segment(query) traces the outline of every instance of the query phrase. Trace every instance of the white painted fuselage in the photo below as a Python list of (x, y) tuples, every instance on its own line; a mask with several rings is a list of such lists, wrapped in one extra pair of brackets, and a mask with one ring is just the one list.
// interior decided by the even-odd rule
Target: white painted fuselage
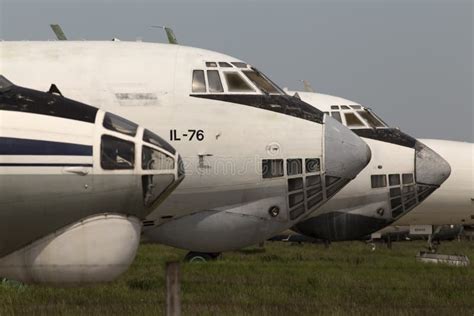
[[(242, 62), (229, 56), (204, 50), (174, 45), (132, 42), (1, 42), (0, 47), (0, 72), (8, 76), (10, 80), (45, 92), (54, 82), (65, 96), (114, 112), (135, 121), (160, 135), (169, 135), (169, 140), (183, 158), (186, 177), (176, 191), (148, 217), (144, 233), (153, 240), (188, 249), (213, 252), (239, 248), (265, 239), (295, 223), (299, 217), (314, 210), (328, 199), (325, 189), (325, 176), (335, 176), (341, 185), (353, 178), (367, 163), (371, 155), (366, 145), (356, 136), (337, 122), (326, 124), (260, 107), (213, 99), (209, 92), (210, 87), (203, 93), (193, 91), (193, 71), (217, 70), (222, 78), (229, 73), (239, 73), (253, 92), (232, 92), (226, 81), (222, 80), (224, 95), (228, 98), (269, 98), (241, 73), (238, 66), (230, 66), (232, 62)], [(296, 211), (290, 207), (286, 158), (313, 159), (320, 161), (320, 168), (312, 172), (322, 179), (321, 200), (310, 208), (304, 206)], [(270, 160), (281, 164), (282, 174), (263, 178), (263, 165)], [(230, 67), (207, 66), (207, 62), (226, 62)], [(325, 152), (339, 153), (327, 160)], [(279, 209), (277, 213), (268, 212), (273, 208)], [(276, 96), (288, 100), (287, 95)], [(331, 171), (329, 160), (335, 168)], [(211, 80), (206, 76), (206, 85)]]
[(450, 164), (452, 171), (450, 177), (429, 197), (412, 211), (395, 222), (394, 225), (400, 226), (407, 225), (452, 225), (456, 224), (469, 225), (474, 225), (474, 144), (465, 142), (430, 139), (421, 139), (421, 141), (440, 154)]

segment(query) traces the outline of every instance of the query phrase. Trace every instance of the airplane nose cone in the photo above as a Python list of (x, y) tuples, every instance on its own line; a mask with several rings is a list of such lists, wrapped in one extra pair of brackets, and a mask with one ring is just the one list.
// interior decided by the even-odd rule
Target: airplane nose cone
[(422, 184), (434, 186), (439, 186), (449, 177), (451, 172), (451, 168), (448, 162), (438, 154), (430, 148), (417, 140), (415, 147), (416, 154), (415, 163), (416, 181), (418, 184)]
[(371, 159), (371, 151), (369, 146), (358, 136), (334, 119), (326, 115), (325, 120), (325, 162), (326, 176), (335, 177), (346, 179), (352, 179), (356, 177), (359, 172), (365, 168)]

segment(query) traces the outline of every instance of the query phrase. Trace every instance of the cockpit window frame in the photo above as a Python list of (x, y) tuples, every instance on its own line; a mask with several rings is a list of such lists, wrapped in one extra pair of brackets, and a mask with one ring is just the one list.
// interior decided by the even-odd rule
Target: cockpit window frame
[[(280, 95), (282, 94), (279, 88), (263, 75), (263, 74), (252, 69), (244, 69), (246, 70), (241, 70), (241, 71), (245, 77), (253, 83), (263, 94), (272, 95)], [(256, 80), (251, 75), (255, 75), (260, 78), (261, 82)], [(268, 85), (273, 90), (271, 91), (267, 91), (266, 87), (263, 85)]]
[[(347, 111), (343, 111), (345, 112), (341, 112), (341, 113), (344, 118), (345, 126), (349, 128), (366, 128), (367, 126), (366, 122), (359, 117), (355, 112)], [(348, 116), (352, 116), (357, 120), (358, 120), (360, 124), (349, 124), (348, 120)]]
[(144, 128), (142, 135), (142, 141), (147, 145), (149, 144), (158, 148), (160, 148), (168, 152), (173, 155), (177, 154), (176, 153), (176, 149), (172, 146), (165, 140), (157, 134), (148, 129)]
[[(220, 74), (220, 72), (216, 69), (209, 69), (206, 71), (207, 81), (207, 85), (208, 83), (207, 90), (211, 93), (225, 93), (224, 88)], [(216, 77), (213, 77), (209, 75), (212, 74), (216, 74)]]
[[(136, 153), (137, 149), (136, 146), (136, 142), (112, 135), (108, 134), (102, 134), (100, 142), (100, 165), (102, 169), (107, 171), (120, 170), (134, 170), (136, 164), (135, 159), (136, 161)], [(109, 155), (106, 155), (106, 149), (105, 145), (108, 143), (113, 145), (113, 142), (128, 146), (132, 149), (131, 152), (131, 157), (130, 166), (125, 166), (117, 164), (118, 165), (112, 166), (112, 163), (113, 162), (106, 162), (111, 164), (106, 166), (104, 157), (108, 157), (111, 160)]]
[[(193, 69), (192, 72), (191, 85), (191, 89), (192, 93), (206, 93), (208, 92), (207, 85), (208, 87), (206, 75), (206, 71), (202, 69)], [(195, 73), (202, 73), (204, 81), (204, 91), (195, 91), (194, 87), (195, 79)], [(198, 80), (199, 82), (199, 79)]]
[[(227, 70), (222, 72), (224, 80), (221, 80), (224, 82), (225, 86), (225, 93), (232, 94), (257, 94), (259, 90), (255, 86), (246, 76), (241, 73), (241, 71), (235, 71)], [(229, 75), (237, 75), (243, 82), (247, 84), (247, 85), (251, 90), (240, 90), (232, 91), (229, 86), (229, 81), (227, 77)]]
[[(356, 111), (357, 115), (371, 128), (387, 128), (388, 126), (375, 115), (374, 115), (372, 111), (370, 111), (366, 108), (364, 108), (364, 109)], [(379, 123), (379, 125), (373, 124), (372, 120), (374, 120)]]
[(232, 65), (237, 68), (242, 69), (247, 69), (249, 68), (248, 64), (247, 64), (243, 62), (231, 62)]
[(106, 112), (103, 119), (103, 127), (108, 130), (116, 132), (128, 136), (135, 137), (137, 133), (139, 125), (135, 123), (122, 117), (112, 113)]

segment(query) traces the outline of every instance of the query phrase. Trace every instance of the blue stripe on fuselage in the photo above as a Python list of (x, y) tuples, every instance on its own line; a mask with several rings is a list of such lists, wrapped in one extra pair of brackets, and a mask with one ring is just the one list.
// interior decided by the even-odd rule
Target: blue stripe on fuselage
[(92, 164), (72, 163), (0, 163), (0, 167), (93, 167), (93, 165)]
[(38, 140), (2, 137), (0, 137), (0, 155), (44, 155), (67, 156), (92, 156), (92, 146), (86, 145), (58, 142)]

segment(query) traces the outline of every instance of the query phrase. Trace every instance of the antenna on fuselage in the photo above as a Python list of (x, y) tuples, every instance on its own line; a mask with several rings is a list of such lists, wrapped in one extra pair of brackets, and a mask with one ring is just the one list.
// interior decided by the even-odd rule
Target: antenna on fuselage
[(52, 94), (56, 94), (62, 96), (63, 96), (61, 92), (57, 86), (53, 83), (50, 87), (47, 93)]
[(59, 24), (50, 24), (50, 26), (52, 30), (55, 34), (58, 40), (62, 41), (66, 41), (67, 39), (64, 32)]
[(312, 92), (314, 93), (315, 91), (311, 85), (307, 80), (298, 80), (303, 83), (304, 87), (304, 91), (307, 92)]
[(153, 25), (150, 27), (155, 28), (160, 28), (165, 30), (168, 40), (169, 44), (178, 44), (178, 42), (174, 33), (172, 29), (168, 27), (164, 26), (161, 26)]

